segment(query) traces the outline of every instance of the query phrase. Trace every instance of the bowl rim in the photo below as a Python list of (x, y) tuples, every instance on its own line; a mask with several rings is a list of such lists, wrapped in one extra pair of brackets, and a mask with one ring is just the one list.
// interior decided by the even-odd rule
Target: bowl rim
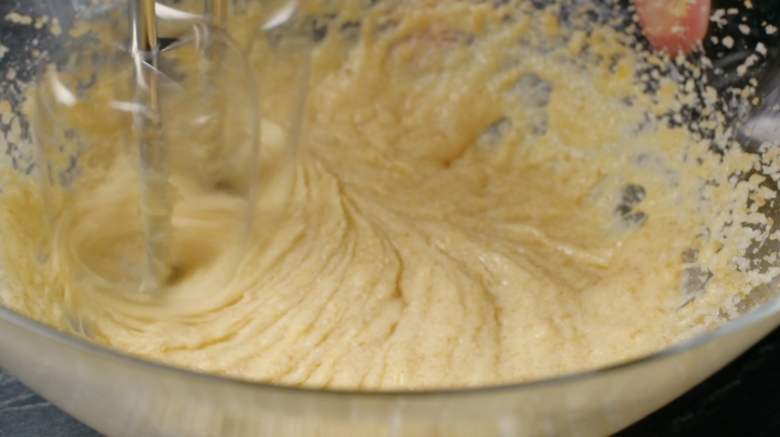
[(0, 319), (8, 322), (37, 335), (83, 352), (110, 360), (117, 360), (131, 366), (195, 380), (206, 383), (236, 386), (246, 389), (260, 389), (304, 396), (320, 395), (357, 397), (365, 399), (374, 398), (418, 398), (442, 396), (459, 396), (480, 395), (518, 391), (528, 391), (541, 387), (549, 387), (586, 380), (639, 367), (651, 363), (679, 355), (744, 330), (780, 312), (780, 297), (774, 297), (766, 303), (714, 330), (702, 333), (663, 350), (628, 361), (611, 365), (603, 368), (537, 380), (499, 385), (428, 390), (351, 391), (342, 389), (320, 389), (278, 385), (198, 372), (151, 361), (92, 343), (84, 339), (64, 333), (21, 315), (0, 304)]

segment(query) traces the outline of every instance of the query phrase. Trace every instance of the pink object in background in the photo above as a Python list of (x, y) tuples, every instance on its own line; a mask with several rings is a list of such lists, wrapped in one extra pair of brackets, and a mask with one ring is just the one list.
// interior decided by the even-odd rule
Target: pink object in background
[(687, 54), (696, 49), (700, 44), (707, 32), (711, 7), (711, 0), (635, 0), (634, 4), (644, 33), (652, 45), (658, 50), (664, 50), (672, 54), (679, 52)]

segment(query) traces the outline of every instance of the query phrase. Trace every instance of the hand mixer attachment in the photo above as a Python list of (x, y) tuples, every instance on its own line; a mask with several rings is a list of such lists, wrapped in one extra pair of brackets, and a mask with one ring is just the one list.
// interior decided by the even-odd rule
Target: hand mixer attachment
[(159, 42), (157, 34), (157, 17), (155, 9), (155, 0), (131, 0), (129, 14), (132, 36), (130, 52), (133, 58), (135, 69), (135, 103), (146, 110), (134, 111), (134, 121), (137, 132), (141, 181), (141, 219), (146, 238), (147, 269), (143, 278), (142, 290), (147, 292), (158, 288), (169, 279), (171, 272), (171, 258), (169, 248), (171, 237), (171, 210), (168, 198), (168, 182), (165, 165), (165, 145), (162, 139), (162, 123), (159, 104), (158, 73)]
[(156, 6), (154, 0), (129, 0), (130, 46), (123, 50), (94, 42), (72, 52), (63, 66), (47, 68), (41, 75), (36, 90), (33, 126), (42, 178), (44, 212), (49, 224), (49, 256), (62, 269), (59, 273), (78, 284), (151, 296), (187, 275), (197, 275), (200, 267), (219, 265), (223, 276), (235, 268), (252, 220), (258, 167), (259, 109), (254, 73), (240, 46), (225, 33), (228, 0), (205, 0), (205, 19), (194, 19), (189, 30), (169, 40), (158, 37)]
[[(129, 21), (132, 36), (130, 50), (135, 66), (135, 76), (136, 104), (147, 110), (134, 112), (135, 126), (137, 133), (141, 179), (141, 218), (146, 238), (147, 269), (142, 286), (143, 291), (157, 290), (171, 279), (173, 266), (170, 252), (171, 234), (171, 205), (168, 198), (165, 145), (162, 139), (163, 131), (160, 109), (158, 84), (160, 43), (157, 33), (157, 20), (155, 0), (130, 0)], [(218, 125), (218, 106), (212, 103), (220, 97), (214, 92), (218, 71), (213, 64), (219, 62), (220, 52), (212, 46), (205, 49), (206, 63), (201, 63), (207, 70), (204, 92), (213, 95), (202, 96), (203, 104), (216, 111), (210, 115), (208, 137), (213, 141), (220, 140), (217, 133), (222, 126)], [(224, 30), (227, 17), (228, 0), (205, 0), (206, 21), (215, 29)], [(204, 26), (202, 30), (210, 31)]]

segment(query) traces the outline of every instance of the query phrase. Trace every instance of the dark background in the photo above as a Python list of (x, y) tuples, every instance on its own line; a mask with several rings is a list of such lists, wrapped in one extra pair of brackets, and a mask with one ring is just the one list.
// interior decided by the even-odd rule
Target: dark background
[(780, 437), (780, 328), (727, 367), (669, 405), (614, 437), (676, 437), (680, 436), (735, 437)]

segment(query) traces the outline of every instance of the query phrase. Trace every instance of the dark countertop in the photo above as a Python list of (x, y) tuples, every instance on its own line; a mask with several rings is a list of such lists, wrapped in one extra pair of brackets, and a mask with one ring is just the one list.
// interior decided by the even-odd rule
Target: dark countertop
[(721, 371), (662, 409), (614, 437), (670, 437), (693, 436), (724, 437), (780, 437), (780, 330), (779, 328), (754, 347)]
[[(614, 437), (673, 437), (686, 436), (731, 437), (736, 436), (759, 437), (780, 437), (780, 328), (730, 365), (685, 395), (654, 414)], [(27, 389), (12, 376), (0, 370), (0, 437), (102, 437), (70, 417)]]

